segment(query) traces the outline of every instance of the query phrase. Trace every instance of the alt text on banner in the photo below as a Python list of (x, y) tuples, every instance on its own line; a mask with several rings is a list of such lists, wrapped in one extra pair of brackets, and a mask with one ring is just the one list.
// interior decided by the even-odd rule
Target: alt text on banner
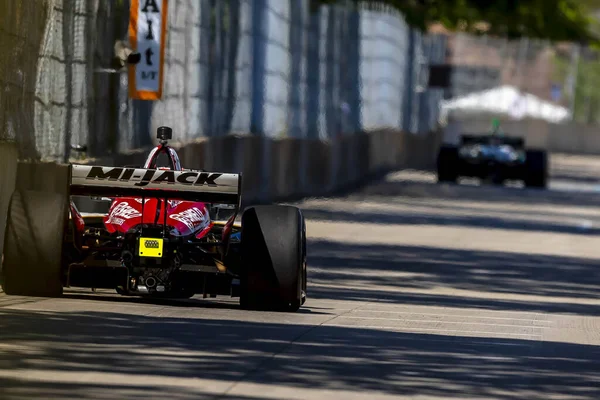
[(129, 31), (129, 38), (133, 51), (141, 53), (141, 59), (138, 64), (130, 66), (129, 77), (129, 94), (131, 98), (143, 100), (159, 100), (162, 96), (164, 68), (164, 57), (167, 26), (167, 20), (168, 0), (131, 0)]

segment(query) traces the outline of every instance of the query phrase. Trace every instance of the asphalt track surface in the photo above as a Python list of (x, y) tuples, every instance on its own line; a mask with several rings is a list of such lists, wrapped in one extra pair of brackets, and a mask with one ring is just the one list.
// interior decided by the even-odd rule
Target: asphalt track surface
[(600, 399), (600, 190), (600, 162), (593, 159), (554, 156), (550, 191), (463, 185), (436, 185), (432, 174), (410, 171), (398, 172), (355, 193), (335, 199), (308, 200), (300, 204), (308, 219), (309, 299), (299, 313), (240, 312), (236, 300), (195, 298), (187, 301), (147, 301), (120, 297), (111, 293), (69, 292), (61, 299), (47, 299), (0, 296), (0, 399), (300, 399)]

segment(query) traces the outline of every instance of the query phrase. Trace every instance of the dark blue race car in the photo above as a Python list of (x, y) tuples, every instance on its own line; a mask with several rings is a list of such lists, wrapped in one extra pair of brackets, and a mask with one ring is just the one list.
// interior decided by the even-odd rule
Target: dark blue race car
[(491, 135), (461, 135), (459, 146), (443, 144), (438, 154), (437, 161), (437, 173), (439, 182), (457, 182), (459, 177), (473, 177), (499, 184), (509, 180), (520, 180), (528, 187), (546, 188), (548, 163), (546, 150), (526, 149), (523, 138), (503, 135), (498, 122), (494, 121)]

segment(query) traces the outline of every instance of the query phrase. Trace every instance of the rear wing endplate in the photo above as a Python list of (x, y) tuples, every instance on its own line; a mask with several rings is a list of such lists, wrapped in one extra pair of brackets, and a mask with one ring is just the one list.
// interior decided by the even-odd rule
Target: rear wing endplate
[(241, 174), (222, 173), (198, 171), (180, 171), (98, 166), (78, 165), (71, 165), (70, 194), (79, 196), (122, 197), (162, 198), (167, 199), (195, 201), (240, 205), (241, 197)]

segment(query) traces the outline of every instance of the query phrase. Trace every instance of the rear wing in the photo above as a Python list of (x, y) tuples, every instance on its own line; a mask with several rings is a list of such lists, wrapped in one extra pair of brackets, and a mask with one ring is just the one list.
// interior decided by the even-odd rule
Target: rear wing
[[(491, 144), (492, 136), (488, 134), (480, 135), (472, 135), (466, 134), (461, 136), (461, 145), (473, 145), (477, 144), (484, 145)], [(504, 136), (500, 137), (495, 137), (496, 140), (505, 145), (519, 148), (524, 147), (525, 143), (524, 139), (520, 137), (512, 136)]]
[(159, 198), (179, 200), (198, 201), (213, 203), (233, 204), (239, 207), (241, 199), (241, 175), (239, 174), (193, 171), (181, 171), (98, 166), (78, 165), (71, 165), (70, 194), (79, 196)]

